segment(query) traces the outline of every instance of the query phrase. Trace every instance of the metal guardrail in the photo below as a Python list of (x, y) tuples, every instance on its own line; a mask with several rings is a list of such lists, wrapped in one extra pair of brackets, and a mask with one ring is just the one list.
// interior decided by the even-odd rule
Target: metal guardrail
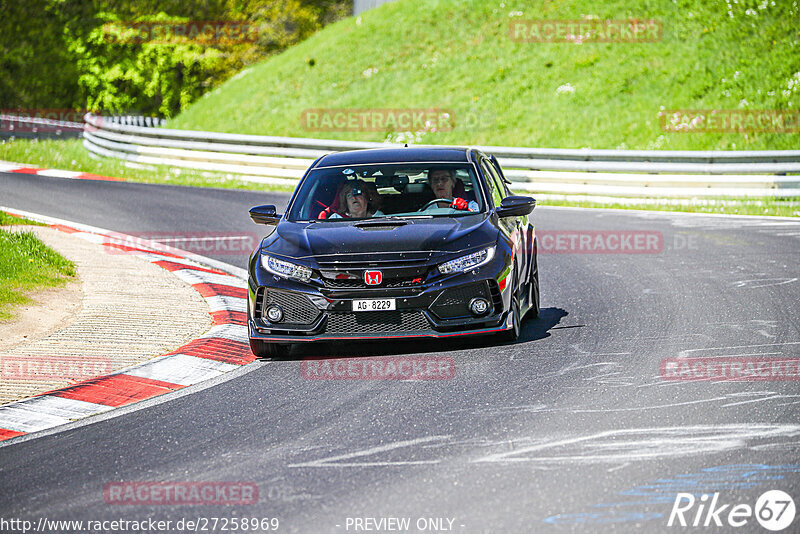
[(84, 124), (79, 122), (63, 121), (27, 116), (14, 115), (8, 114), (0, 114), (0, 137), (15, 138), (33, 138), (37, 139), (44, 138), (76, 138), (81, 137), (83, 130)]
[(160, 127), (166, 125), (166, 119), (146, 116), (140, 116), (123, 115), (119, 116), (103, 116), (104, 120), (112, 124), (117, 124), (130, 126), (149, 127)]
[[(578, 149), (555, 149), (479, 146), (481, 150), (496, 155), (515, 188), (549, 193), (654, 196), (800, 196), (800, 176), (784, 176), (790, 173), (800, 173), (800, 150), (764, 151), (637, 151)], [(247, 180), (266, 183), (295, 184), (315, 158), (333, 151), (400, 146), (396, 144), (236, 134), (179, 130), (156, 127), (134, 118), (109, 119), (86, 114), (83, 145), (93, 153), (143, 164), (159, 164), (242, 175)]]
[[(77, 138), (82, 137), (85, 123), (73, 121), (55, 120), (47, 118), (24, 115), (6, 114), (0, 113), (0, 136), (18, 138)], [(157, 127), (162, 126), (166, 123), (165, 119), (141, 116), (129, 116), (114, 116), (102, 117), (107, 123), (133, 126), (150, 127)]]
[(382, 4), (392, 1), (393, 0), (354, 0), (353, 15), (357, 16), (368, 10), (372, 9)]

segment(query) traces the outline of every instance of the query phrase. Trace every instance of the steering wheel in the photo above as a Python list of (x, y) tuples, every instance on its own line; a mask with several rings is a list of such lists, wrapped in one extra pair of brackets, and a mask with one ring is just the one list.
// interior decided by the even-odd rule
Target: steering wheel
[(448, 207), (454, 201), (451, 199), (437, 198), (439, 199), (434, 199), (425, 204), (422, 208), (417, 211), (421, 211), (420, 212), (428, 210), (431, 206), (439, 202), (444, 202), (448, 203)]

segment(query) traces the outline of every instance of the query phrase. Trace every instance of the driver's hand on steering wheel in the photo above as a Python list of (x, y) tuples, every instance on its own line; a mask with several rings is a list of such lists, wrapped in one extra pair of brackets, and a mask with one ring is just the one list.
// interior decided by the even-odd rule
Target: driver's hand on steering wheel
[(469, 207), (468, 202), (465, 200), (466, 199), (455, 197), (450, 205), (451, 208), (462, 211), (471, 211)]

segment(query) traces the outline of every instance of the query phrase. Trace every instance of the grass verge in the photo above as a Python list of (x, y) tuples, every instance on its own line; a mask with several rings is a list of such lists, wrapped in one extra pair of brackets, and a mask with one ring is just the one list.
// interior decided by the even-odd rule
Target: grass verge
[[(663, 203), (657, 204), (644, 202), (640, 203), (627, 202), (598, 202), (579, 200), (565, 200), (545, 199), (537, 203), (541, 206), (558, 206), (611, 209), (660, 211), (736, 215), (767, 216), (800, 217), (800, 200), (778, 200), (766, 198), (761, 200), (747, 199), (726, 199), (703, 199), (691, 204), (669, 204)], [(523, 192), (519, 194), (527, 194)]]
[(10, 231), (0, 227), (0, 320), (9, 320), (14, 318), (13, 308), (18, 305), (32, 302), (31, 293), (35, 295), (36, 291), (42, 288), (60, 286), (76, 276), (76, 269), (74, 263), (48, 247), (30, 231)]
[(91, 157), (79, 139), (59, 140), (43, 140), (15, 139), (0, 142), (0, 160), (49, 168), (74, 171), (119, 178), (134, 182), (201, 187), (231, 188), (264, 191), (292, 191), (294, 188), (243, 181), (234, 175), (162, 166), (154, 166), (150, 168), (134, 168), (126, 165), (124, 161), (108, 158), (98, 159)]
[(28, 225), (41, 226), (46, 226), (45, 224), (9, 214), (5, 212), (0, 211), (0, 226)]

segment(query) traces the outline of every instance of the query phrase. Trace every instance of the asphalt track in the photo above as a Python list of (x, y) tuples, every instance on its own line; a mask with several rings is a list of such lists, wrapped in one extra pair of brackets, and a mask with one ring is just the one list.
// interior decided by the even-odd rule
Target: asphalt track
[[(797, 381), (672, 381), (660, 377), (660, 361), (678, 356), (800, 358), (800, 222), (657, 213), (537, 208), (533, 216), (540, 237), (549, 231), (646, 231), (664, 236), (660, 253), (630, 254), (541, 253), (540, 257), (542, 312), (539, 319), (525, 321), (519, 342), (510, 344), (476, 341), (369, 343), (306, 348), (297, 355), (386, 356), (413, 354), (453, 357), (457, 370), (452, 380), (416, 381), (305, 380), (298, 361), (267, 362), (211, 387), (192, 388), (124, 415), (0, 448), (0, 518), (79, 520), (212, 518), (279, 518), (279, 532), (324, 533), (356, 532), (352, 518), (410, 518), (414, 533), (418, 518), (452, 518), (451, 532), (475, 533), (565, 531), (668, 532), (667, 523), (677, 492), (719, 493), (719, 504), (750, 504), (767, 490), (783, 489), (800, 505), (800, 388)], [(261, 203), (286, 204), (285, 194), (60, 179), (0, 173), (0, 205), (125, 232), (254, 232), (246, 210)], [(117, 481), (243, 481), (258, 484), (259, 501), (250, 506), (108, 505), (103, 498), (105, 484)], [(765, 532), (751, 516), (746, 526), (687, 530)], [(247, 254), (213, 254), (215, 258), (244, 268)], [(697, 505), (685, 517), (693, 522)], [(798, 518), (786, 532), (797, 530)]]

